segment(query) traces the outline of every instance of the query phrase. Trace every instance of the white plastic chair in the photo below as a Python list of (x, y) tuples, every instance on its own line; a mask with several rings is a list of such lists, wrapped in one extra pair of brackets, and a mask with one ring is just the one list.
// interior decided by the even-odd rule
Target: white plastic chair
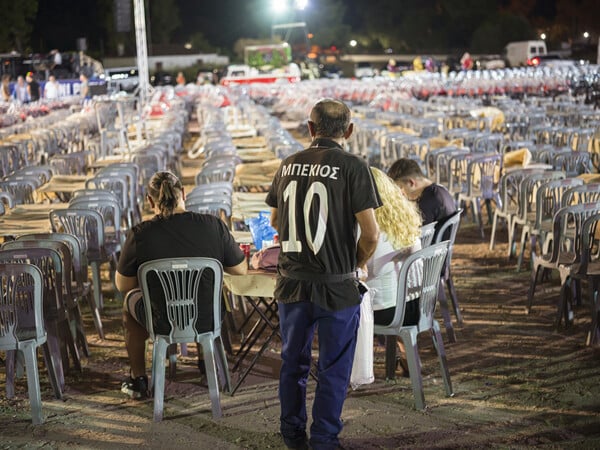
[[(437, 298), (438, 287), (442, 270), (449, 246), (449, 240), (430, 246), (411, 254), (403, 263), (399, 274), (395, 316), (389, 325), (374, 325), (374, 334), (399, 336), (405, 345), (410, 377), (417, 410), (425, 410), (425, 403), (422, 382), (420, 357), (418, 352), (417, 337), (421, 332), (430, 331), (435, 349), (439, 359), (446, 392), (448, 396), (454, 396), (447, 365), (446, 356), (439, 324), (433, 317)], [(419, 261), (423, 263), (423, 282), (419, 292), (419, 303), (420, 317), (417, 325), (409, 326), (403, 326), (405, 310), (405, 302), (408, 295), (408, 275), (411, 267)]]
[[(43, 420), (38, 368), (36, 352), (38, 347), (46, 343), (46, 332), (44, 328), (42, 309), (42, 294), (43, 288), (42, 273), (36, 266), (28, 264), (10, 263), (0, 265), (0, 322), (0, 350), (7, 351), (7, 360), (6, 389), (8, 398), (14, 397), (14, 364), (8, 364), (14, 350), (22, 353), (24, 357), (33, 424), (42, 424)], [(57, 398), (62, 398), (62, 393), (59, 387), (53, 361), (46, 346), (45, 351), (47, 355), (46, 362)]]
[[(213, 416), (214, 419), (222, 417), (217, 370), (217, 364), (223, 376), (227, 391), (231, 390), (231, 381), (221, 334), (221, 295), (223, 272), (222, 264), (213, 258), (191, 257), (193, 258), (170, 258), (151, 261), (142, 264), (138, 270), (138, 278), (142, 291), (146, 317), (146, 324), (150, 337), (153, 342), (152, 373), (150, 388), (154, 385), (154, 421), (161, 421), (163, 417), (165, 378), (165, 359), (169, 345), (197, 342), (202, 346)], [(164, 300), (171, 331), (167, 334), (155, 333), (152, 310), (154, 304)], [(198, 330), (196, 324), (199, 318), (207, 313), (207, 305), (212, 305), (213, 324), (210, 330)], [(165, 300), (152, 298), (152, 294), (158, 296), (156, 289), (162, 289), (161, 293)], [(212, 274), (212, 283), (204, 282)], [(207, 288), (206, 283), (213, 285)], [(200, 298), (201, 293), (206, 297)], [(206, 300), (204, 305), (199, 303)]]

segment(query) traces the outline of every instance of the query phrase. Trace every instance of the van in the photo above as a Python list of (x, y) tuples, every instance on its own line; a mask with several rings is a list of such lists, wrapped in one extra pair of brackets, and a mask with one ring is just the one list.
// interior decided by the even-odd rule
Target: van
[(530, 65), (534, 65), (533, 58), (538, 56), (547, 54), (546, 42), (542, 40), (531, 40), (529, 41), (520, 41), (508, 43), (504, 50), (504, 57), (510, 66), (514, 67)]
[(369, 62), (360, 62), (355, 65), (354, 73), (356, 78), (372, 78), (375, 74), (374, 70), (372, 66)]
[(110, 68), (105, 70), (105, 78), (107, 85), (108, 92), (114, 92), (125, 91), (131, 93), (136, 89), (139, 83), (139, 76), (137, 67), (118, 67), (116, 68)]

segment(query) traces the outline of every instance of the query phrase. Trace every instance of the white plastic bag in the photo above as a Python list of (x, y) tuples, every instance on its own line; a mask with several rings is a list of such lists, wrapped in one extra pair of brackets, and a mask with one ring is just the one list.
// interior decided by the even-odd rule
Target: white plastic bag
[(371, 294), (368, 290), (363, 296), (360, 309), (361, 313), (357, 336), (357, 341), (350, 381), (350, 384), (353, 390), (357, 389), (360, 385), (373, 383), (374, 379), (373, 362), (373, 343), (374, 321)]

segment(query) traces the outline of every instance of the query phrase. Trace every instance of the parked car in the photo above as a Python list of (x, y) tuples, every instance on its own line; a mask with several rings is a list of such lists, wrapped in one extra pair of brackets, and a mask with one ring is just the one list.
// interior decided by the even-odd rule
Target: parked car
[(542, 40), (532, 40), (530, 41), (525, 41), (511, 42), (507, 44), (504, 50), (504, 57), (505, 59), (511, 67), (515, 67), (529, 65), (531, 67), (533, 58), (547, 54), (546, 42)]
[(119, 67), (115, 68), (109, 68), (105, 70), (105, 77), (108, 92), (117, 92), (121, 91), (132, 92), (136, 89), (139, 83), (139, 76), (137, 67)]
[(340, 67), (333, 64), (320, 64), (319, 66), (321, 77), (335, 79), (341, 78), (343, 76), (343, 72)]
[(375, 74), (374, 68), (372, 67), (371, 63), (367, 62), (359, 62), (355, 65), (354, 74), (356, 78), (371, 78), (376, 75)]
[(568, 69), (575, 68), (581, 65), (579, 61), (564, 58), (560, 55), (556, 54), (545, 54), (547, 55), (542, 55), (532, 58), (532, 65), (536, 66), (554, 68), (563, 68)]

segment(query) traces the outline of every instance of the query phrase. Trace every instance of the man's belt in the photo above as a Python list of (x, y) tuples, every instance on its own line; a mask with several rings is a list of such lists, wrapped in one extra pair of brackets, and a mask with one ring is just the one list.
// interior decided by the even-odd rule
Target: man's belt
[(296, 271), (292, 272), (279, 268), (278, 272), (281, 276), (292, 279), (300, 281), (313, 281), (326, 283), (331, 282), (340, 282), (344, 281), (348, 279), (358, 279), (356, 272), (345, 273), (341, 274), (328, 274), (308, 272), (298, 272)]

